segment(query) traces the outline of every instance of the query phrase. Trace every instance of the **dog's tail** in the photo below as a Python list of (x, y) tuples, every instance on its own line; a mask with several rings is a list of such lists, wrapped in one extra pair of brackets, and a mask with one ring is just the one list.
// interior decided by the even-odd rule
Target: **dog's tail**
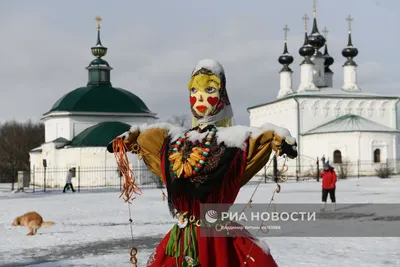
[(45, 221), (47, 222), (42, 222), (41, 226), (48, 227), (46, 226), (51, 226), (55, 224), (55, 222), (51, 221)]

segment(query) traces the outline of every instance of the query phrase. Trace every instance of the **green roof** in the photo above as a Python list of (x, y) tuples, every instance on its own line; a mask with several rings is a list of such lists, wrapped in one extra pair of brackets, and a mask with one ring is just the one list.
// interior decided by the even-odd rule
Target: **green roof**
[(117, 136), (129, 130), (131, 127), (130, 125), (125, 123), (113, 121), (103, 122), (95, 125), (86, 129), (82, 132), (73, 138), (71, 142), (65, 145), (73, 147), (105, 147)]
[(100, 85), (96, 86), (90, 86), (77, 88), (61, 97), (46, 114), (56, 111), (79, 112), (96, 112), (119, 113), (151, 113), (144, 102), (136, 95), (126, 90), (119, 88), (115, 88), (108, 85)]
[(327, 133), (350, 132), (382, 132), (399, 133), (400, 131), (396, 129), (392, 128), (386, 126), (373, 121), (369, 120), (357, 115), (351, 114), (347, 114), (343, 116), (328, 122), (308, 131), (302, 135), (318, 134)]
[(96, 65), (105, 65), (109, 67), (109, 63), (103, 59), (99, 58), (98, 58), (94, 59), (94, 60), (90, 62), (89, 66)]

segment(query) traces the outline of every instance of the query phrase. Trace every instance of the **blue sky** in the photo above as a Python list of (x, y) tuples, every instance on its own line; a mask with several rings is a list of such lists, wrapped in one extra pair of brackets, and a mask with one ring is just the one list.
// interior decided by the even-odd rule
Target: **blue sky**
[[(293, 87), (298, 88), (301, 57), (297, 52), (303, 42), (304, 25), (301, 19), (306, 12), (312, 18), (312, 0), (305, 0), (191, 1), (176, 0), (164, 1), (99, 1), (1, 0), (0, 5), (0, 76), (2, 80), (0, 94), (0, 120), (37, 120), (64, 94), (87, 83), (87, 72), (85, 68), (93, 58), (89, 48), (96, 43), (96, 25), (95, 16), (99, 15), (103, 18), (101, 32), (103, 45), (109, 49), (105, 58), (114, 69), (112, 73), (112, 85), (129, 90), (143, 99), (149, 107), (162, 118), (189, 112), (187, 84), (192, 69), (198, 60), (210, 57), (221, 62), (226, 70), (228, 92), (238, 124), (249, 124), (247, 107), (276, 99), (279, 88), (279, 71), (281, 67), (277, 60), (283, 49), (283, 28), (286, 23), (289, 27), (288, 39), (289, 51), (295, 59), (291, 67), (293, 71)], [(400, 0), (318, 0), (317, 5), (317, 18), (320, 31), (326, 26), (329, 31), (328, 35), (329, 51), (335, 62), (331, 68), (334, 73), (334, 87), (340, 89), (343, 82), (342, 65), (345, 61), (340, 52), (347, 43), (347, 23), (345, 19), (350, 13), (353, 18), (353, 43), (360, 51), (355, 60), (358, 65), (358, 84), (364, 91), (386, 94), (398, 94), (400, 89), (398, 34)], [(308, 29), (312, 27), (310, 19)]]

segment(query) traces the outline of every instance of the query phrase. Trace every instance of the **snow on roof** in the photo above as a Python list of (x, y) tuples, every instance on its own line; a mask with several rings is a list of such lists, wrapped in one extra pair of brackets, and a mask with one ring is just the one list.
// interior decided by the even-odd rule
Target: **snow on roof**
[(391, 95), (383, 95), (379, 94), (360, 91), (356, 92), (350, 92), (335, 88), (323, 88), (318, 91), (306, 91), (295, 93), (295, 95), (302, 96), (309, 96), (314, 95), (319, 96), (317, 95), (324, 96), (331, 96), (350, 97), (397, 97), (399, 96)]
[(252, 106), (247, 109), (248, 110), (259, 107), (271, 104), (276, 102), (295, 97), (318, 97), (327, 98), (331, 97), (336, 98), (399, 98), (399, 95), (385, 95), (360, 91), (358, 92), (351, 92), (345, 91), (341, 89), (334, 88), (328, 87), (330, 88), (322, 88), (317, 91), (309, 91), (295, 92), (287, 95), (283, 97), (270, 102), (265, 103)]
[(397, 130), (372, 121), (356, 115), (348, 114), (343, 116), (310, 130), (303, 135), (319, 134), (324, 133), (347, 132), (387, 132), (400, 133), (400, 130)]
[(70, 142), (70, 141), (62, 137), (59, 137), (50, 142), (57, 143), (66, 143)]
[(41, 146), (39, 147), (37, 147), (31, 150), (29, 151), (33, 153), (36, 152), (42, 152), (42, 150)]

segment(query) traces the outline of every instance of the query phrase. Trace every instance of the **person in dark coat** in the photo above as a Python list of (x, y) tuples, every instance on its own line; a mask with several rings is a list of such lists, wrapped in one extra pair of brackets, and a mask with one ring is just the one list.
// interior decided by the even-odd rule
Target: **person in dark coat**
[(336, 207), (336, 194), (335, 196), (337, 177), (336, 172), (335, 172), (333, 167), (329, 165), (329, 162), (325, 162), (323, 166), (324, 168), (320, 174), (320, 178), (322, 178), (322, 204), (323, 206), (321, 210), (326, 212), (328, 194), (329, 194), (332, 204), (332, 210), (334, 211)]

